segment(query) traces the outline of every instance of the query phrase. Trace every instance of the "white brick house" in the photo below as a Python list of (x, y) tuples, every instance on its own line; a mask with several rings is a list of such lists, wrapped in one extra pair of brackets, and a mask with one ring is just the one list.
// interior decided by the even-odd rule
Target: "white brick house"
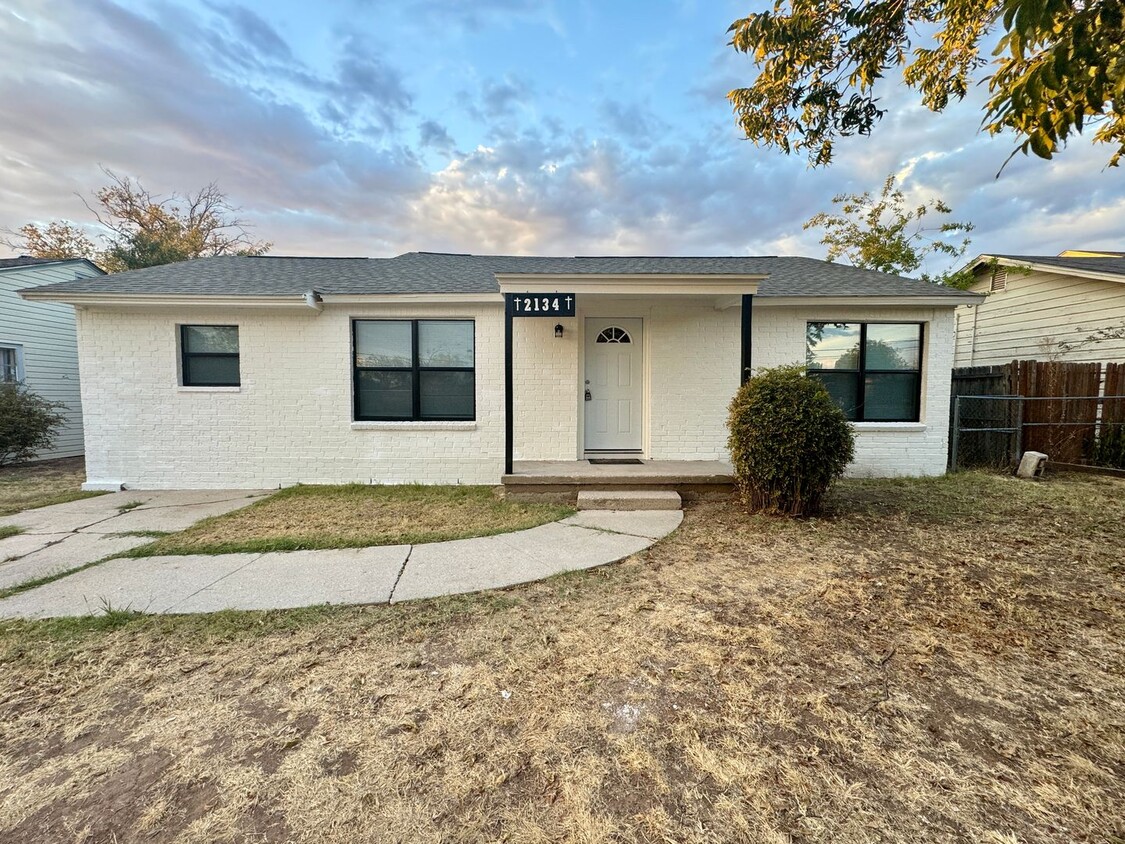
[(77, 309), (89, 488), (257, 488), (303, 483), (495, 483), (523, 461), (579, 461), (598, 454), (668, 461), (725, 461), (726, 409), (746, 370), (807, 361), (853, 418), (858, 435), (854, 474), (923, 475), (944, 472), (955, 308), (980, 297), (915, 281), (804, 258), (532, 258), (409, 253), (390, 259), (235, 257), (206, 259), (22, 291), (28, 300), (70, 303)]

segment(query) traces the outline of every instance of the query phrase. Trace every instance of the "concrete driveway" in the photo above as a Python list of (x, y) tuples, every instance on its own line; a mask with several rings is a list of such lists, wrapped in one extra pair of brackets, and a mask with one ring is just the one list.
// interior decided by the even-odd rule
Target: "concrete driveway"
[(180, 531), (201, 519), (239, 509), (272, 492), (263, 490), (245, 491), (124, 491), (26, 511), (0, 519), (0, 526), (13, 525), (23, 528), (23, 533), (0, 540), (0, 590), (76, 568), (151, 541), (151, 537), (128, 534), (141, 531)]

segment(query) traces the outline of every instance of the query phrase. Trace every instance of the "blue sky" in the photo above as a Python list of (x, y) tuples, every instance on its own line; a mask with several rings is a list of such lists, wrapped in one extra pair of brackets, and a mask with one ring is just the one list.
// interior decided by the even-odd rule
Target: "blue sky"
[(188, 191), (215, 180), (277, 254), (389, 255), (413, 249), (526, 254), (824, 254), (824, 249), (801, 224), (839, 193), (878, 188), (886, 174), (898, 173), (912, 201), (943, 196), (961, 218), (976, 223), (972, 251), (1052, 253), (1074, 246), (1124, 248), (1125, 175), (1103, 167), (1111, 152), (1080, 139), (1053, 163), (1018, 157), (998, 180), (993, 178), (1014, 141), (978, 135), (980, 94), (938, 116), (924, 111), (910, 92), (889, 84), (882, 93), (889, 113), (874, 137), (845, 140), (831, 169), (808, 170), (804, 160), (757, 148), (739, 136), (724, 94), (755, 74), (750, 60), (726, 47), (728, 25), (760, 4), (715, 2), (571, 2), (416, 0), (110, 2), (106, 0), (13, 0), (0, 9), (0, 102), (0, 227), (13, 228), (29, 220), (88, 218), (76, 193), (88, 194), (104, 181), (99, 165), (138, 178), (155, 192)]

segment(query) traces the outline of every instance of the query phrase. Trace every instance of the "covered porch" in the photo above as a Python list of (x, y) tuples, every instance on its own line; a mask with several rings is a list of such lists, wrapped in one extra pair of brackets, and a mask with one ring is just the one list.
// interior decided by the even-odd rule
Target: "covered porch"
[[(648, 273), (633, 275), (596, 274), (496, 273), (505, 301), (504, 363), (505, 435), (504, 486), (572, 491), (590, 485), (652, 489), (673, 489), (730, 485), (730, 467), (725, 464), (725, 417), (730, 398), (749, 369), (753, 297), (764, 275), (713, 273), (699, 275)], [(632, 457), (636, 463), (603, 463), (598, 457)]]

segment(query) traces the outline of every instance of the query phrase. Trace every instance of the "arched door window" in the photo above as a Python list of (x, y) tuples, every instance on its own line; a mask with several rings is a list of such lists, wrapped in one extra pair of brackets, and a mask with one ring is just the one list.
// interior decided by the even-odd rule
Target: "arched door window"
[(631, 338), (628, 332), (621, 328), (616, 326), (609, 326), (601, 331), (596, 339), (595, 343), (610, 343), (627, 344), (631, 343)]

